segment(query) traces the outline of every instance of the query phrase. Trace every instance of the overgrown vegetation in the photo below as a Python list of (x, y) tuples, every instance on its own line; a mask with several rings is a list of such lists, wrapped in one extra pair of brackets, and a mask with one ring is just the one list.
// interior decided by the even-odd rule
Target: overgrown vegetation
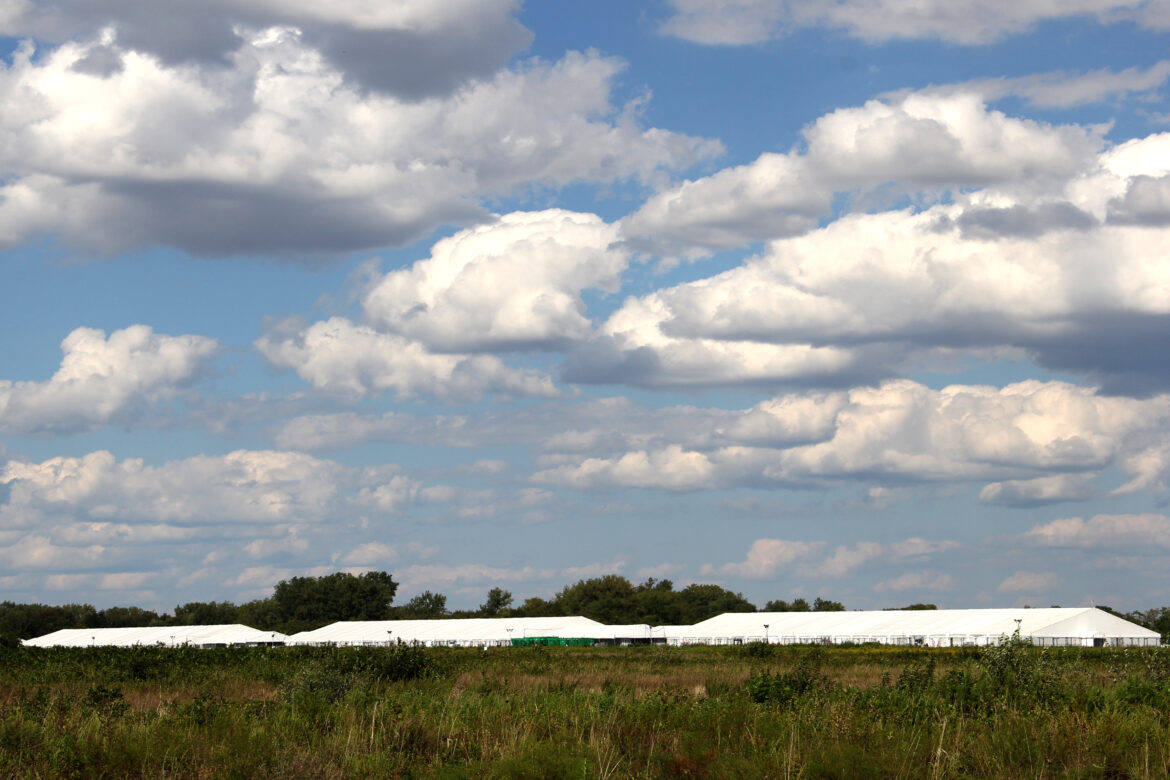
[(909, 777), (1163, 777), (1170, 773), (1170, 652), (1165, 648), (1100, 649), (1038, 648), (1009, 641), (995, 648), (938, 650), (868, 646), (817, 648), (758, 645), (711, 647), (421, 649), (417, 648), (292, 648), (199, 650), (176, 648), (7, 649), (0, 652), (0, 775), (8, 777), (268, 777)]

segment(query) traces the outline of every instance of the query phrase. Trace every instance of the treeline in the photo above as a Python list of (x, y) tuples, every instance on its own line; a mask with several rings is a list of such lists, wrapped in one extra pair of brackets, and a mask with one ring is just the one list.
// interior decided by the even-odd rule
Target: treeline
[[(560, 590), (552, 599), (530, 598), (518, 604), (511, 593), (498, 587), (490, 589), (481, 605), (471, 610), (449, 610), (445, 594), (426, 591), (397, 606), (393, 603), (399, 586), (388, 572), (369, 572), (358, 576), (340, 572), (321, 577), (295, 577), (278, 583), (271, 597), (239, 604), (227, 601), (191, 602), (175, 607), (172, 615), (134, 607), (115, 607), (99, 610), (88, 604), (55, 605), (0, 603), (0, 640), (7, 644), (68, 628), (103, 628), (184, 625), (244, 624), (260, 629), (292, 633), (309, 630), (340, 620), (381, 620), (489, 617), (535, 617), (581, 615), (609, 624), (689, 625), (725, 612), (754, 612), (760, 609), (740, 594), (713, 584), (692, 584), (677, 590), (670, 580), (649, 579), (637, 586), (622, 576), (613, 575), (581, 580)], [(844, 611), (842, 603), (816, 597), (811, 603), (798, 597), (792, 601), (775, 600), (765, 603), (763, 611)]]
[[(446, 595), (426, 590), (400, 606), (393, 603), (399, 586), (388, 572), (368, 572), (359, 576), (340, 572), (320, 577), (295, 577), (278, 583), (271, 597), (240, 604), (225, 601), (192, 602), (176, 607), (171, 615), (134, 607), (115, 607), (99, 610), (89, 605), (52, 606), (6, 602), (0, 604), (0, 641), (7, 644), (68, 628), (106, 628), (147, 626), (241, 624), (289, 634), (312, 629), (340, 620), (374, 620), (496, 617), (538, 617), (580, 615), (609, 624), (689, 625), (726, 612), (773, 612), (844, 611), (843, 603), (822, 598), (767, 601), (760, 609), (741, 594), (713, 584), (691, 584), (677, 590), (670, 580), (649, 579), (637, 585), (617, 574), (582, 580), (561, 589), (552, 599), (530, 598), (517, 605), (511, 592), (492, 587), (482, 604), (473, 610), (448, 610)], [(1102, 608), (1170, 637), (1170, 607), (1139, 612), (1119, 613), (1106, 607)], [(913, 604), (903, 609), (934, 609), (934, 604)]]

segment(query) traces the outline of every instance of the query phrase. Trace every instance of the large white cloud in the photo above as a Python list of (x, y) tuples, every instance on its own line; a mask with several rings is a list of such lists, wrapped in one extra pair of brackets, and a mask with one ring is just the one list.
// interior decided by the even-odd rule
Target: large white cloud
[[(169, 63), (225, 61), (243, 42), (250, 29), (288, 25), (296, 28), (355, 84), (417, 98), (450, 89), (469, 77), (488, 75), (504, 64), (509, 56), (530, 42), (531, 34), (514, 19), (518, 0), (400, 0), (390, 3), (372, 3), (356, 0), (312, 4), (303, 0), (204, 0), (198, 4), (177, 0), (156, 0), (148, 4), (127, 0), (12, 0), (0, 12), (0, 35), (32, 36), (53, 41), (89, 41), (98, 30), (109, 29), (121, 46), (150, 53)], [(117, 52), (109, 52), (100, 60), (90, 57), (90, 67), (116, 62)]]
[(890, 366), (899, 364), (903, 350), (879, 346), (861, 351), (848, 345), (777, 344), (750, 338), (706, 338), (693, 334), (674, 335), (665, 327), (672, 315), (667, 291), (639, 299), (631, 298), (601, 326), (599, 335), (568, 353), (563, 371), (566, 380), (584, 383), (610, 383), (652, 387), (707, 387), (737, 385), (772, 387), (780, 385), (814, 385), (827, 386), (861, 382), (890, 374)]
[(594, 215), (555, 210), (507, 214), (492, 223), (465, 230), (436, 243), (429, 258), (415, 263), (411, 268), (391, 272), (372, 281), (362, 300), (367, 319), (379, 328), (424, 342), (430, 349), (454, 352), (540, 348), (550, 348), (587, 337), (593, 329), (580, 293), (587, 288), (615, 292), (629, 252), (612, 246), (617, 237), (615, 228)]
[(1049, 191), (1092, 166), (1101, 142), (1095, 131), (1075, 126), (1052, 126), (987, 109), (978, 90), (965, 91), (911, 93), (888, 101), (873, 100), (860, 107), (838, 109), (821, 117), (803, 130), (804, 147), (785, 154), (765, 153), (751, 163), (678, 185), (651, 198), (641, 209), (621, 222), (624, 235), (636, 245), (689, 255), (761, 240), (805, 233), (831, 212), (835, 192), (875, 193), (880, 190), (886, 198), (912, 193), (919, 198), (949, 190), (993, 185)]
[(1161, 514), (1148, 513), (1144, 514), (1105, 514), (1094, 516), (1088, 520), (1078, 517), (1060, 519), (1034, 527), (1025, 534), (1026, 539), (1041, 546), (1098, 549), (1124, 548), (1136, 551), (1151, 548), (1161, 550), (1170, 548), (1170, 517)]
[(745, 560), (716, 566), (705, 564), (700, 568), (700, 575), (729, 577), (736, 579), (773, 579), (788, 571), (795, 576), (803, 578), (839, 578), (872, 561), (881, 561), (887, 564), (899, 564), (906, 561), (920, 561), (959, 548), (959, 543), (949, 540), (935, 541), (912, 537), (905, 540), (887, 543), (860, 541), (851, 546), (838, 545), (828, 557), (814, 561), (826, 546), (823, 541), (807, 542), (767, 538), (754, 540)]
[(979, 500), (986, 503), (1022, 507), (1030, 507), (1067, 501), (1084, 500), (1092, 496), (1091, 482), (1094, 474), (1061, 474), (1055, 476), (990, 483), (980, 491)]
[(55, 515), (143, 522), (184, 524), (323, 522), (341, 504), (387, 509), (386, 502), (377, 500), (381, 488), (403, 488), (397, 469), (386, 467), (359, 469), (293, 452), (240, 450), (223, 456), (198, 456), (151, 467), (138, 459), (117, 460), (111, 452), (97, 451), (82, 457), (58, 457), (40, 463), (9, 460), (0, 474), (0, 482), (9, 486), (9, 498), (2, 511), (7, 525), (34, 523), (38, 517)]
[(817, 553), (824, 547), (824, 542), (810, 542), (794, 541), (770, 538), (756, 539), (749, 549), (744, 561), (724, 564), (717, 567), (706, 563), (699, 569), (702, 576), (718, 576), (739, 579), (769, 579), (777, 577), (783, 570), (794, 562)]
[(220, 348), (214, 339), (192, 335), (174, 336), (154, 333), (149, 326), (135, 325), (109, 334), (93, 328), (77, 328), (61, 342), (63, 357), (59, 370), (46, 382), (0, 380), (0, 433), (71, 433), (95, 429), (113, 421), (129, 422), (141, 406), (164, 399), (195, 378)]
[(220, 456), (198, 456), (151, 466), (138, 459), (120, 459), (103, 450), (80, 457), (59, 457), (40, 462), (9, 460), (0, 470), (5, 499), (0, 505), (0, 527), (5, 533), (5, 569), (51, 571), (59, 574), (90, 569), (166, 572), (189, 567), (204, 555), (204, 563), (297, 558), (310, 564), (333, 549), (327, 538), (342, 544), (349, 528), (377, 526), (402, 513), (417, 495), (420, 483), (394, 466), (354, 467), (293, 452), (241, 450)]
[[(705, 444), (658, 443), (654, 448), (586, 456), (562, 452), (533, 477), (538, 481), (582, 488), (620, 486), (680, 490), (747, 485), (823, 484), (845, 480), (867, 484), (903, 484), (909, 481), (953, 483), (1003, 482), (986, 490), (983, 500), (1017, 504), (1086, 498), (1086, 478), (1110, 466), (1142, 476), (1146, 461), (1134, 458), (1159, 446), (1170, 422), (1170, 398), (1164, 395), (1145, 400), (1098, 395), (1094, 390), (1057, 382), (1024, 381), (1001, 389), (983, 386), (951, 386), (938, 391), (908, 380), (896, 380), (875, 387), (815, 396), (814, 402), (794, 402), (796, 395), (743, 412), (740, 422), (723, 428)], [(814, 418), (829, 418), (829, 424), (815, 426), (822, 438), (817, 441), (768, 442), (768, 431), (790, 427), (809, 414), (809, 405), (826, 407)], [(1037, 480), (1061, 476), (1065, 479), (1028, 485), (1008, 480)], [(1151, 478), (1140, 487), (1157, 490), (1159, 484)]]
[[(687, 385), (700, 375), (707, 384), (778, 383), (843, 383), (891, 375), (963, 350), (1021, 349), (1043, 367), (1085, 374), (1112, 392), (1150, 393), (1170, 385), (1170, 353), (1162, 335), (1170, 322), (1170, 266), (1161, 261), (1170, 246), (1170, 135), (1153, 135), (1086, 157), (1089, 137), (1075, 154), (1051, 137), (1052, 149), (1035, 155), (1026, 148), (1044, 144), (1045, 130), (1020, 126), (1019, 161), (1005, 154), (1001, 174), (974, 153), (966, 163), (1001, 178), (997, 186), (956, 196), (955, 201), (926, 208), (846, 215), (813, 232), (772, 241), (763, 253), (724, 273), (630, 299), (603, 325), (594, 343), (569, 357), (568, 378), (647, 385)], [(1027, 190), (1041, 177), (1035, 171), (1030, 184), (1009, 181), (1026, 156), (1054, 175), (1054, 182), (1034, 193)], [(689, 206), (672, 213), (686, 237)], [(1006, 134), (987, 148), (1006, 143)]]
[(1114, 227), (1088, 231), (1058, 224), (1042, 236), (1012, 234), (1012, 209), (965, 209), (941, 205), (920, 213), (903, 211), (845, 217), (812, 234), (773, 243), (762, 257), (718, 276), (655, 293), (639, 304), (639, 309), (658, 308), (671, 317), (661, 327), (673, 335), (797, 343), (846, 343), (909, 340), (939, 343), (1025, 344), (1066, 328), (1087, 312), (1118, 311), (1157, 315), (1170, 313), (1170, 271), (1159, 261), (1167, 241), (1162, 232)]
[(487, 216), (479, 201), (532, 185), (558, 187), (577, 181), (610, 182), (687, 164), (718, 151), (720, 145), (639, 125), (636, 101), (622, 109), (611, 103), (611, 89), (623, 63), (594, 53), (569, 53), (556, 64), (534, 60), (468, 82), (450, 94), (419, 101), (368, 93), (346, 84), (339, 72), (294, 30), (274, 28), (249, 36), (223, 68), (194, 63), (169, 65), (140, 50), (117, 50), (120, 67), (100, 75), (78, 65), (114, 42), (68, 43), (38, 54), (25, 44), (0, 71), (0, 131), (6, 139), (0, 156), (0, 240), (10, 244), (40, 233), (56, 233), (91, 252), (165, 243), (196, 254), (273, 253), (307, 256), (406, 242), (442, 223), (470, 222)]
[(1033, 594), (1049, 592), (1061, 582), (1058, 576), (1050, 572), (1034, 572), (1021, 570), (1014, 573), (1002, 581), (996, 590), (1001, 593), (1028, 593)]
[(335, 317), (300, 329), (279, 328), (257, 339), (256, 347), (274, 366), (294, 369), (303, 378), (322, 390), (356, 396), (391, 390), (399, 396), (432, 395), (448, 399), (475, 399), (485, 393), (504, 393), (517, 395), (555, 397), (559, 395), (549, 376), (533, 370), (510, 368), (493, 355), (432, 354), (422, 344), (400, 336), (383, 333), (341, 317)]
[(908, 560), (918, 561), (932, 557), (942, 552), (954, 550), (960, 547), (959, 543), (952, 540), (935, 541), (914, 537), (897, 542), (883, 543), (867, 541), (858, 542), (851, 546), (841, 545), (835, 548), (834, 553), (819, 563), (805, 567), (802, 570), (805, 575), (832, 578), (842, 577), (863, 566), (875, 561), (882, 561), (888, 563), (898, 563)]
[(740, 45), (763, 42), (797, 27), (822, 26), (843, 30), (853, 37), (876, 42), (897, 39), (937, 38), (966, 45), (984, 44), (1025, 30), (1042, 21), (1087, 15), (1103, 21), (1130, 19), (1163, 30), (1170, 21), (1160, 3), (1143, 0), (926, 0), (842, 0), (834, 3), (821, 0), (668, 0), (674, 13), (661, 25), (664, 33), (702, 44)]
[(577, 463), (538, 473), (535, 478), (540, 481), (582, 488), (618, 486), (690, 491), (717, 486), (715, 465), (709, 457), (701, 453), (684, 451), (679, 445), (669, 445), (659, 450), (630, 452), (614, 458), (587, 458)]

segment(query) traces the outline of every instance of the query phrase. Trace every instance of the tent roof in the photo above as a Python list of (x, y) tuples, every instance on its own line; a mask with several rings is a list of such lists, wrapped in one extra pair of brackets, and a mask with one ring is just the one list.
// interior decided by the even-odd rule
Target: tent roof
[(255, 643), (284, 643), (286, 635), (277, 632), (263, 631), (239, 624), (226, 625), (139, 627), (87, 629), (64, 629), (22, 642), (27, 647), (65, 647), (157, 645), (176, 646), (187, 644), (194, 645), (233, 645)]
[(527, 637), (550, 636), (569, 638), (611, 638), (613, 628), (584, 617), (436, 619), (432, 620), (348, 621), (331, 624), (322, 628), (293, 635), (289, 639), (289, 644), (314, 644), (323, 643), (346, 644), (383, 643), (391, 640), (407, 642), (454, 642), (459, 643), (500, 642)]
[(672, 627), (668, 636), (689, 637), (782, 637), (957, 636), (1010, 636), (1019, 628), (1021, 636), (1050, 636), (1081, 637), (1104, 636), (1155, 637), (1159, 634), (1094, 608), (903, 610), (825, 612), (726, 613), (690, 626)]

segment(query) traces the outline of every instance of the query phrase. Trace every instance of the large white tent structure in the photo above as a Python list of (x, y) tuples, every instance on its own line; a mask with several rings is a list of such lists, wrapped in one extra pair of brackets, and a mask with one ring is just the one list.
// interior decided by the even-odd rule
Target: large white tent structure
[(538, 638), (585, 640), (603, 644), (653, 643), (675, 645), (703, 644), (724, 645), (763, 642), (778, 644), (814, 644), (873, 643), (941, 647), (993, 644), (1013, 634), (1040, 646), (1158, 646), (1161, 635), (1097, 608), (1006, 609), (913, 610), (757, 613), (726, 613), (689, 626), (606, 625), (584, 617), (491, 618), (339, 622), (290, 636), (238, 625), (87, 629), (66, 629), (22, 642), (27, 647), (153, 646), (184, 646), (207, 647), (268, 645), (379, 646), (402, 643), (426, 646), (504, 646)]
[(648, 642), (652, 633), (647, 625), (609, 626), (587, 618), (577, 617), (508, 618), (490, 618), (340, 622), (289, 637), (288, 645), (303, 645), (374, 646), (400, 642), (428, 646), (506, 646), (517, 640), (545, 637), (567, 639), (591, 639), (596, 642), (617, 643), (636, 641)]
[(936, 647), (992, 644), (1018, 633), (1021, 638), (1042, 646), (1157, 646), (1161, 635), (1096, 608), (1021, 608), (1014, 609), (906, 610), (822, 612), (726, 613), (690, 626), (666, 626), (654, 630), (656, 640), (672, 645), (703, 644), (741, 644), (747, 642), (767, 642), (777, 644), (829, 644), (874, 642), (882, 644), (917, 645)]
[(27, 647), (99, 647), (160, 646), (171, 647), (190, 646), (204, 648), (232, 646), (251, 646), (284, 645), (288, 637), (278, 632), (263, 631), (239, 624), (228, 625), (141, 627), (83, 629), (64, 629), (33, 639), (25, 640), (21, 643)]

